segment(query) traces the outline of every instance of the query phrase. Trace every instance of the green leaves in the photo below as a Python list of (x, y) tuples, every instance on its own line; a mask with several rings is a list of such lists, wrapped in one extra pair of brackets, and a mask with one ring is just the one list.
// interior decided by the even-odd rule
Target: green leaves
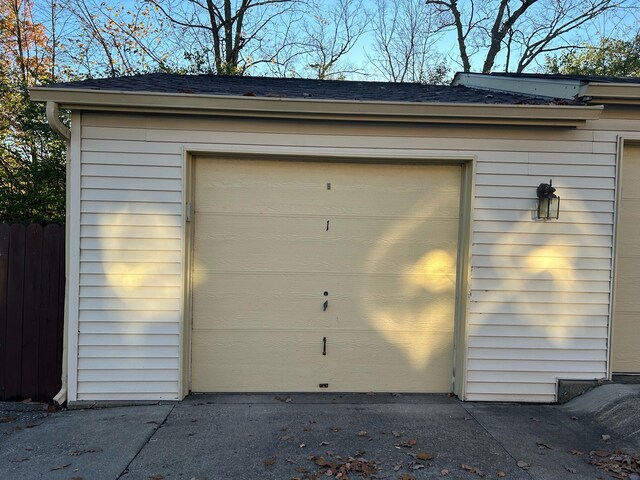
[(598, 45), (587, 44), (558, 56), (546, 58), (546, 72), (553, 73), (587, 75), (628, 76), (640, 76), (640, 33), (629, 39), (603, 38)]

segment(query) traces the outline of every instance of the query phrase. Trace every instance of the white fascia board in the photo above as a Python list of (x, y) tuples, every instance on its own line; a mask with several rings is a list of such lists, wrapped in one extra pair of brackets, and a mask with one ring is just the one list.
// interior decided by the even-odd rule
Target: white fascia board
[(581, 90), (581, 95), (587, 98), (593, 103), (609, 103), (635, 105), (640, 104), (640, 84), (618, 83), (603, 83), (591, 82), (584, 85)]
[(413, 123), (454, 123), (508, 125), (532, 125), (572, 127), (599, 118), (602, 108), (595, 106), (532, 105), (526, 104), (442, 103), (374, 101), (357, 101), (206, 95), (119, 91), (101, 91), (82, 89), (36, 87), (29, 90), (33, 101), (55, 101), (63, 108), (76, 110), (124, 111), (254, 117), (343, 121), (357, 121)]
[(581, 82), (577, 80), (558, 79), (527, 78), (516, 76), (495, 76), (483, 74), (471, 73), (457, 73), (451, 85), (461, 85), (473, 88), (503, 92), (518, 93), (550, 98), (575, 99), (580, 93)]

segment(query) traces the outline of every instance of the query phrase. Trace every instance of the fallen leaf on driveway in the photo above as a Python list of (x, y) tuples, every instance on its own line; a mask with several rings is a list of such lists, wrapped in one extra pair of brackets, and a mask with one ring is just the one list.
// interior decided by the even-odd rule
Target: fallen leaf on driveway
[(7, 423), (15, 421), (17, 419), (14, 417), (3, 417), (1, 418), (0, 419), (0, 423)]
[(585, 453), (576, 449), (571, 449), (570, 452), (572, 455), (581, 456)]
[(74, 456), (78, 456), (87, 453), (92, 453), (101, 452), (101, 449), (97, 448), (93, 448), (91, 449), (79, 450), (75, 449), (70, 451), (68, 455)]
[(448, 476), (449, 474), (449, 470), (447, 469), (442, 469), (440, 472), (442, 476)]
[(496, 473), (496, 476), (502, 478), (506, 476), (506, 473), (504, 471), (500, 470), (499, 469)]
[(277, 457), (272, 457), (264, 461), (265, 466), (271, 466), (275, 464), (277, 460)]
[(284, 397), (280, 396), (277, 396), (273, 398), (284, 403), (291, 403), (292, 401), (291, 397), (289, 396)]
[(361, 437), (365, 437), (369, 434), (365, 431), (361, 431), (357, 433), (357, 436)]
[(163, 475), (159, 474), (154, 474), (149, 477), (150, 480), (163, 480), (165, 477)]
[(366, 395), (371, 396), (375, 396), (376, 394), (376, 393), (372, 391), (368, 391)]
[(396, 438), (401, 436), (401, 433), (397, 431), (393, 431), (391, 432), (394, 437), (396, 437)]
[(461, 467), (462, 469), (479, 476), (482, 477), (484, 476), (484, 472), (482, 472), (479, 468), (470, 466), (466, 464), (462, 464)]
[(611, 439), (610, 435), (606, 434), (603, 434), (601, 437), (603, 441), (607, 441)]
[(529, 469), (532, 466), (526, 462), (522, 460), (520, 460), (517, 462), (517, 466), (522, 469), (525, 470)]
[(339, 432), (341, 429), (338, 427), (330, 427), (330, 430), (335, 433)]
[(400, 478), (400, 480), (415, 480), (416, 477), (413, 475), (405, 473)]
[(397, 463), (393, 465), (393, 469), (394, 471), (398, 471), (398, 470), (402, 469), (403, 465), (402, 463)]
[(297, 464), (297, 462), (293, 459), (289, 457), (288, 457), (284, 459), (287, 463), (293, 464)]
[(391, 393), (391, 396), (396, 397), (400, 397), (403, 395), (400, 393)]
[(578, 420), (580, 419), (576, 416), (571, 416), (570, 419), (573, 420)]
[(52, 468), (49, 470), (52, 471), (61, 470), (71, 465), (71, 463), (67, 463), (67, 464), (60, 465)]
[(570, 473), (572, 474), (576, 474), (578, 472), (573, 468), (565, 466), (564, 468)]
[(329, 442), (323, 441), (320, 444), (320, 446), (325, 446), (330, 444)]
[(420, 452), (415, 455), (417, 459), (422, 460), (431, 460), (434, 458), (431, 454), (423, 452)]
[(396, 447), (400, 447), (411, 448), (417, 444), (417, 441), (414, 439), (409, 439), (405, 441), (400, 443), (395, 444)]
[(537, 442), (537, 446), (541, 449), (551, 449), (551, 445), (550, 447), (548, 444), (541, 442)]

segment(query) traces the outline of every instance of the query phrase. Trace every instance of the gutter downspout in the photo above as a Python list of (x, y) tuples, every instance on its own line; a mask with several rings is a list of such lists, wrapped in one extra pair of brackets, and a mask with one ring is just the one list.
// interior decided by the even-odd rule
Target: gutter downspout
[[(65, 300), (63, 326), (63, 339), (61, 383), (61, 389), (53, 398), (54, 403), (58, 405), (64, 404), (67, 399), (67, 387), (68, 365), (67, 353), (68, 349), (68, 303), (69, 281), (68, 273), (69, 271), (69, 242), (70, 226), (68, 220), (65, 223)], [(66, 149), (66, 216), (69, 217), (70, 187), (69, 189), (70, 167), (71, 162), (70, 155), (70, 150), (71, 134), (69, 128), (64, 125), (59, 117), (59, 107), (57, 103), (49, 100), (46, 104), (46, 116), (48, 123), (51, 128), (59, 137), (65, 141)]]

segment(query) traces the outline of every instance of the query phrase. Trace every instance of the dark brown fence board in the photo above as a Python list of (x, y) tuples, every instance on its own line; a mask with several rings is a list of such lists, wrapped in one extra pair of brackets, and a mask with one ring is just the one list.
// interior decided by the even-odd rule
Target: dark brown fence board
[(65, 275), (64, 270), (64, 227), (54, 224), (44, 226), (36, 224), (26, 227), (20, 224), (0, 224), (0, 400), (20, 400), (26, 398), (42, 401), (50, 401), (60, 388), (62, 359)]
[(39, 394), (38, 389), (38, 349), (39, 331), (43, 298), (41, 296), (42, 272), (42, 247), (43, 227), (38, 224), (32, 224), (27, 227), (26, 234), (25, 265), (24, 299), (22, 337), (22, 378), (21, 383), (22, 395), (28, 398), (37, 398)]
[(42, 283), (41, 287), (42, 301), (42, 320), (39, 331), (39, 346), (38, 383), (41, 395), (56, 394), (60, 387), (60, 377), (58, 367), (59, 362), (56, 357), (58, 353), (58, 330), (60, 295), (60, 289), (65, 287), (60, 285), (60, 261), (53, 261), (65, 253), (61, 249), (61, 226), (54, 224), (45, 226), (43, 240), (43, 258), (48, 260), (42, 262)]
[(14, 223), (10, 229), (8, 288), (7, 326), (5, 374), (5, 400), (15, 400), (21, 398), (22, 344), (22, 328), (24, 296), (24, 283), (25, 237), (26, 229), (24, 225)]
[[(7, 309), (8, 281), (8, 262), (9, 248), (10, 226), (6, 224), (0, 224), (0, 362), (5, 365), (7, 360), (5, 356), (7, 345), (7, 319), (8, 313)], [(4, 398), (6, 368), (0, 368), (0, 400)]]

